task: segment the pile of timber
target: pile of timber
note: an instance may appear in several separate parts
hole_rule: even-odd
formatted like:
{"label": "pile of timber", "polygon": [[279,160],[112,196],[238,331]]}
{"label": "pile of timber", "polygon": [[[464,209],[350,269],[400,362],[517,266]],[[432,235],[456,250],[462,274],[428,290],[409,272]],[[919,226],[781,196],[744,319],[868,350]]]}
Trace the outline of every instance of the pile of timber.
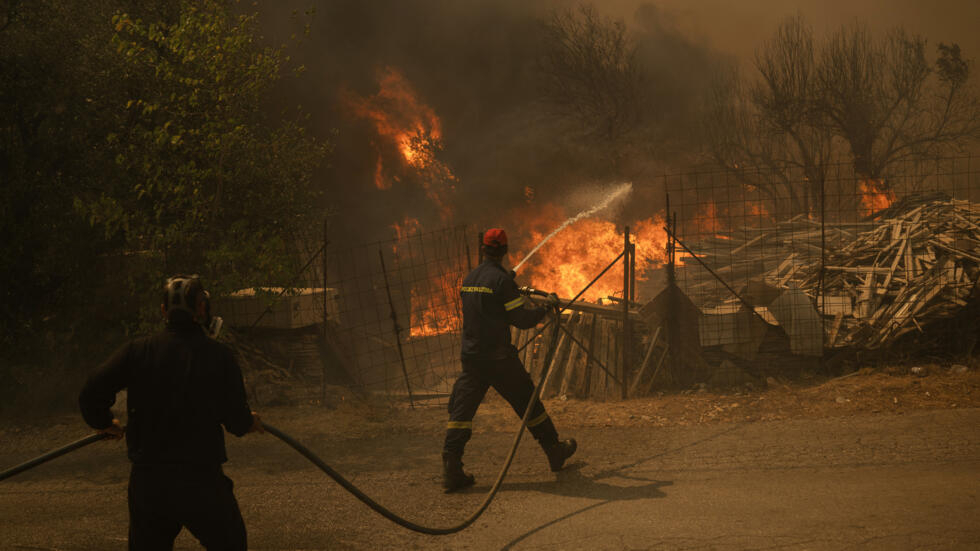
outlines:
{"label": "pile of timber", "polygon": [[[753,300],[750,281],[761,281],[775,289],[799,288],[813,299],[815,308],[823,314],[826,346],[833,347],[853,346],[877,349],[912,331],[921,331],[923,325],[949,316],[966,304],[978,282],[980,259],[980,204],[939,195],[906,199],[864,221],[821,224],[802,215],[767,228],[745,228],[723,233],[689,247],[732,287],[749,295],[749,301],[765,307],[765,300]],[[685,291],[703,307],[736,301],[720,282],[693,260],[687,259],[684,267]]]}

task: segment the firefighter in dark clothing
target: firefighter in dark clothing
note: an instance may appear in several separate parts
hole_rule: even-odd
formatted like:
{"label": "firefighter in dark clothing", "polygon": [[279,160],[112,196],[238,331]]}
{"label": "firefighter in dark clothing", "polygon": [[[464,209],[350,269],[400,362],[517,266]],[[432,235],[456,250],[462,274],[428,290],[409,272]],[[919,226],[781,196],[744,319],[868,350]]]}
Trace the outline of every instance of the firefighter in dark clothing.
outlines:
{"label": "firefighter in dark clothing", "polygon": [[[447,493],[472,485],[476,479],[463,471],[462,457],[465,446],[472,433],[472,421],[487,391],[491,386],[506,399],[518,415],[523,417],[534,391],[534,385],[510,341],[510,325],[525,329],[534,327],[547,314],[547,309],[531,307],[528,300],[519,292],[512,273],[502,266],[502,260],[507,251],[507,237],[503,229],[489,229],[483,236],[482,247],[486,260],[464,279],[461,289],[463,320],[462,353],[462,372],[454,384],[449,403],[449,419],[443,453],[443,487]],[[527,423],[528,429],[545,451],[552,471],[559,471],[577,448],[575,439],[560,441],[555,427],[540,401],[536,401]],[[551,295],[551,306],[557,305],[557,296]]]}
{"label": "firefighter in dark clothing", "polygon": [[[130,519],[129,549],[170,549],[182,527],[186,527],[208,550],[246,550],[246,530],[232,488],[232,481],[223,474],[222,464],[227,460],[222,427],[238,437],[250,432],[263,432],[259,416],[249,409],[240,369],[229,348],[208,337],[204,330],[210,318],[207,294],[197,276],[176,276],[167,281],[161,308],[167,320],[166,330],[154,336],[133,340],[116,351],[87,382],[78,398],[83,418],[92,427],[116,439],[126,435],[128,455],[132,463],[128,494]],[[118,391],[128,388],[126,431],[110,410]]]}

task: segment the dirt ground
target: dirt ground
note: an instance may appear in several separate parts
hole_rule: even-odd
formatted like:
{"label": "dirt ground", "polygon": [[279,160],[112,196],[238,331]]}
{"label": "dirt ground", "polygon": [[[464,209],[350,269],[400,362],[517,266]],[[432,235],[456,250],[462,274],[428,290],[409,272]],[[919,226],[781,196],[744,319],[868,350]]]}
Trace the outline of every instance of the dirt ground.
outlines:
{"label": "dirt ground", "polygon": [[[287,447],[270,437],[230,438],[227,471],[235,483],[253,549],[837,549],[975,549],[980,542],[976,521],[980,491],[980,374],[974,365],[963,368],[933,365],[914,375],[909,369],[865,370],[832,380],[770,381],[766,389],[698,390],[613,402],[554,399],[545,401],[560,431],[583,443],[566,472],[549,473],[534,443],[524,441],[496,502],[476,524],[457,535],[435,538],[411,533],[380,518]],[[427,525],[449,526],[479,505],[501,466],[518,421],[504,400],[493,394],[479,410],[466,460],[478,481],[473,490],[445,497],[439,489],[439,453],[446,415],[443,406],[408,408],[345,397],[335,409],[312,406],[261,409],[265,420],[299,439],[377,500]],[[122,443],[99,443],[0,483],[0,549],[125,549],[127,464]],[[0,426],[0,469],[8,467],[90,433],[76,414]],[[176,549],[199,549],[186,530],[178,539]]]}
{"label": "dirt ground", "polygon": [[[545,405],[560,429],[616,427],[669,427],[719,423],[838,417],[860,414],[899,414],[923,410],[980,407],[980,365],[952,365],[922,364],[915,375],[909,366],[875,370],[866,368],[848,375],[831,379],[813,377],[796,381],[769,379],[767,388],[715,390],[703,388],[618,401],[600,401],[560,398],[545,400]],[[346,439],[363,439],[393,432],[440,432],[444,427],[446,415],[444,406],[420,403],[411,415],[406,415],[408,404],[393,405],[379,399],[364,401],[338,388],[332,409],[313,406],[258,408],[266,421],[272,424],[283,422],[321,435]],[[0,440],[7,451],[33,448],[44,451],[43,442],[77,439],[86,428],[74,414],[52,418],[9,421],[0,426]],[[476,416],[475,431],[507,432],[515,430],[517,420],[508,404],[491,389]]]}
{"label": "dirt ground", "polygon": [[[980,371],[977,366],[924,364],[913,371],[909,366],[877,370],[866,368],[842,377],[830,379],[815,377],[796,381],[769,379],[767,389],[744,388],[723,390],[702,388],[618,401],[598,401],[560,398],[545,400],[546,406],[559,428],[628,427],[640,426],[663,427],[735,422],[837,417],[863,413],[878,414],[899,414],[920,410],[980,407]],[[370,437],[380,431],[398,430],[415,431],[440,430],[446,416],[444,407],[421,404],[416,415],[405,416],[400,413],[408,405],[386,406],[378,402],[369,404],[345,395],[339,402],[341,406],[333,410],[303,409],[305,413],[297,418],[290,408],[275,409],[273,415],[284,415],[296,422],[308,421],[311,427],[322,427],[327,418],[333,434],[356,438]],[[509,405],[491,389],[477,414],[475,430],[500,431],[514,430],[517,421]]]}

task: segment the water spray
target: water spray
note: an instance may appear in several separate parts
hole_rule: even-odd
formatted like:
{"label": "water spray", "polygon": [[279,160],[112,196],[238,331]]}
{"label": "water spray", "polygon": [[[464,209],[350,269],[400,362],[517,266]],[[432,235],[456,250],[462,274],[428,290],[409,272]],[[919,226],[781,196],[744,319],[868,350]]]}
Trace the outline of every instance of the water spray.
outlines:
{"label": "water spray", "polygon": [[617,199],[632,191],[632,183],[627,182],[618,186],[610,193],[606,197],[602,202],[587,209],[566,220],[536,245],[513,269],[515,272],[549,240],[568,226],[584,218],[589,217],[611,205]]}

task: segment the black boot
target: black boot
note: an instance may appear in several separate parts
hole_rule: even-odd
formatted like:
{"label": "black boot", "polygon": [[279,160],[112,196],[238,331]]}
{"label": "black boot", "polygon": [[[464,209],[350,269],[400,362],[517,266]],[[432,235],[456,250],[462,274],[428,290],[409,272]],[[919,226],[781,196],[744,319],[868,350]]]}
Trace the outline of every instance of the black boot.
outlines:
{"label": "black boot", "polygon": [[445,493],[450,493],[465,488],[474,484],[476,480],[474,476],[463,471],[463,464],[461,460],[462,454],[458,453],[444,451],[442,455],[443,461],[443,486]]}
{"label": "black boot", "polygon": [[566,460],[574,454],[577,448],[577,443],[575,439],[559,441],[557,440],[549,444],[542,443],[542,447],[547,456],[551,471],[556,472],[562,469]]}

